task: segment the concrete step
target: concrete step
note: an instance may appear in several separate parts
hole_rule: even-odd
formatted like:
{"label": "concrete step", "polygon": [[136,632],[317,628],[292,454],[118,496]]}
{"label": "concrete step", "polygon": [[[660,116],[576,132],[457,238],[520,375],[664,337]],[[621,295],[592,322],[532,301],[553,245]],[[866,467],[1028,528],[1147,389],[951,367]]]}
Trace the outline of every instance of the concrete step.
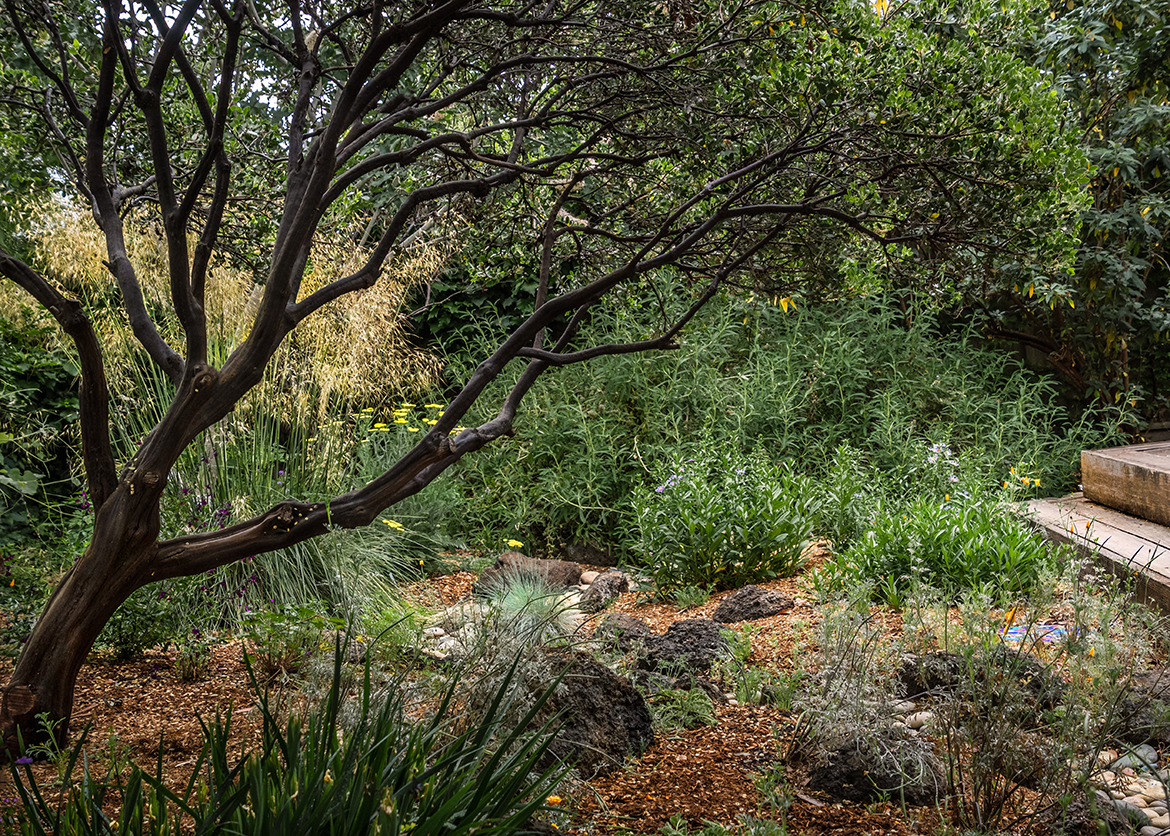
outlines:
{"label": "concrete step", "polygon": [[1121,447],[1083,451],[1081,458],[1082,480],[1084,497],[1088,500],[1138,518],[1170,526],[1170,442],[1152,442]]}
{"label": "concrete step", "polygon": [[1065,497],[1033,500],[1028,503],[1030,516],[1034,524],[1051,540],[1074,545],[1084,555],[1093,557],[1108,570],[1120,577],[1133,579],[1135,597],[1170,613],[1170,527],[1131,516],[1094,502],[1080,492]]}

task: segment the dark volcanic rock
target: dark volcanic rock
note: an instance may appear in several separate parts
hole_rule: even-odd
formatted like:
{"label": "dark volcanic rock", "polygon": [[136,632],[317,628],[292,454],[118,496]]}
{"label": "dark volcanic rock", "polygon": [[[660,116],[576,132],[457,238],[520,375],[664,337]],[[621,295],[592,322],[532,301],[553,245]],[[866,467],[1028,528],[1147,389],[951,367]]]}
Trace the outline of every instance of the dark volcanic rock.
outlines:
{"label": "dark volcanic rock", "polygon": [[610,567],[616,565],[615,550],[588,542],[572,542],[565,546],[563,552],[565,557],[569,560],[585,564]]}
{"label": "dark volcanic rock", "polygon": [[649,626],[639,619],[625,614],[618,613],[605,616],[598,624],[594,633],[594,639],[604,644],[613,643],[621,653],[628,653],[636,646],[645,646],[654,636]]}
{"label": "dark volcanic rock", "polygon": [[618,571],[610,571],[598,576],[582,595],[579,606],[583,611],[593,613],[603,609],[622,594],[629,591],[629,581],[625,573]]}
{"label": "dark volcanic rock", "polygon": [[715,660],[727,654],[728,646],[720,631],[720,626],[710,619],[683,619],[673,623],[662,636],[651,636],[646,642],[646,654],[639,659],[638,664],[642,669],[662,671],[704,673]]}
{"label": "dark volcanic rock", "polygon": [[857,740],[829,753],[823,762],[810,769],[807,787],[821,791],[839,799],[864,803],[887,798],[914,806],[936,805],[945,792],[946,781],[941,767],[933,755],[912,740],[884,740],[879,748],[868,741]]}
{"label": "dark volcanic rock", "polygon": [[572,658],[560,685],[544,708],[549,715],[560,713],[563,723],[549,749],[552,756],[562,761],[575,764],[582,777],[587,779],[620,767],[627,757],[641,755],[653,742],[652,720],[649,709],[640,692],[625,678],[619,676],[588,655],[576,654]]}
{"label": "dark volcanic rock", "polygon": [[716,609],[712,617],[714,621],[722,623],[733,623],[769,617],[791,608],[795,605],[794,600],[778,592],[766,590],[754,585],[747,585],[723,599]]}

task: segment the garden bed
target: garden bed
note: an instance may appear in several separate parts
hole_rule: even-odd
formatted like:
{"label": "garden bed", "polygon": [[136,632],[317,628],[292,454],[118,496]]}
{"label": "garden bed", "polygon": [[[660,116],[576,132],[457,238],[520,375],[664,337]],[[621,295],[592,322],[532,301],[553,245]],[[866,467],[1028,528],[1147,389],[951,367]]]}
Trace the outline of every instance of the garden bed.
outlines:
{"label": "garden bed", "polygon": [[[826,834],[847,833],[899,834],[947,832],[945,804],[908,808],[891,799],[852,803],[806,787],[800,759],[792,759],[799,706],[734,704],[715,706],[716,726],[689,729],[659,729],[655,743],[624,767],[585,781],[568,782],[549,815],[563,833],[677,833],[713,822],[735,829],[745,816],[774,814],[760,778],[787,765],[785,815],[790,833]],[[214,647],[209,676],[197,682],[178,681],[174,654],[155,649],[130,662],[93,657],[80,676],[76,700],[75,729],[88,724],[87,755],[95,765],[114,757],[138,763],[151,772],[160,757],[166,784],[177,790],[189,780],[202,743],[200,718],[232,716],[232,747],[245,747],[258,740],[260,715],[245,667],[240,642],[229,641]],[[750,636],[750,651],[743,663],[783,676],[809,669],[810,640],[825,611],[811,602],[804,578],[772,580],[759,585],[794,599],[794,606],[778,615],[730,626]],[[706,603],[685,610],[629,591],[602,613],[621,613],[642,619],[658,634],[680,619],[709,618],[728,592],[713,595]],[[427,579],[404,590],[410,599],[432,607],[454,603],[469,596],[476,575],[461,572]],[[874,604],[864,622],[892,643],[904,631],[902,614]],[[31,767],[43,787],[53,787],[55,765],[41,761]],[[1023,812],[1035,795],[1025,790],[1012,795],[1011,806]],[[813,553],[807,572],[824,562],[827,552]],[[958,626],[962,615],[954,609],[946,617]],[[10,663],[3,664],[0,673],[9,673]]]}

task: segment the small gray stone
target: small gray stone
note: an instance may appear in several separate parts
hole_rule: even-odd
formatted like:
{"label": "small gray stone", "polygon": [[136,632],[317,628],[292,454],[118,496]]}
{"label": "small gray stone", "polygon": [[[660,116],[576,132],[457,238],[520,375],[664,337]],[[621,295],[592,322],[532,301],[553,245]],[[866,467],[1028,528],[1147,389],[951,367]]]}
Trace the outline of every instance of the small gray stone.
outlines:
{"label": "small gray stone", "polygon": [[1156,749],[1148,744],[1142,744],[1134,747],[1114,761],[1110,766],[1115,772],[1128,767],[1140,772],[1148,772],[1155,768],[1158,762],[1158,754]]}
{"label": "small gray stone", "polygon": [[1152,823],[1142,808],[1136,807],[1121,799],[1114,799],[1113,803],[1118,810],[1134,827],[1138,828],[1149,825]]}
{"label": "small gray stone", "polygon": [[580,580],[581,585],[587,585],[592,584],[601,573],[594,570],[590,570],[582,573]]}
{"label": "small gray stone", "polygon": [[603,609],[622,594],[629,591],[629,578],[621,571],[610,571],[597,577],[582,596],[580,605],[581,609],[587,612],[597,612]]}
{"label": "small gray stone", "polygon": [[913,730],[919,730],[934,718],[934,713],[927,711],[920,711],[910,715],[906,719],[906,725]]}

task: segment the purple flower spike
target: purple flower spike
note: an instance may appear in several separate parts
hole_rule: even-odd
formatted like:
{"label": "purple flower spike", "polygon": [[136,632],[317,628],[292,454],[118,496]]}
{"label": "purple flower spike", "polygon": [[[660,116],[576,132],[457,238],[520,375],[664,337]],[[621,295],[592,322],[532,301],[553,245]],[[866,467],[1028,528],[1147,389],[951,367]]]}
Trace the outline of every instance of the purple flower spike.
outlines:
{"label": "purple flower spike", "polygon": [[28,756],[23,756],[15,760],[17,764],[25,765],[29,765],[33,763],[33,758]]}

